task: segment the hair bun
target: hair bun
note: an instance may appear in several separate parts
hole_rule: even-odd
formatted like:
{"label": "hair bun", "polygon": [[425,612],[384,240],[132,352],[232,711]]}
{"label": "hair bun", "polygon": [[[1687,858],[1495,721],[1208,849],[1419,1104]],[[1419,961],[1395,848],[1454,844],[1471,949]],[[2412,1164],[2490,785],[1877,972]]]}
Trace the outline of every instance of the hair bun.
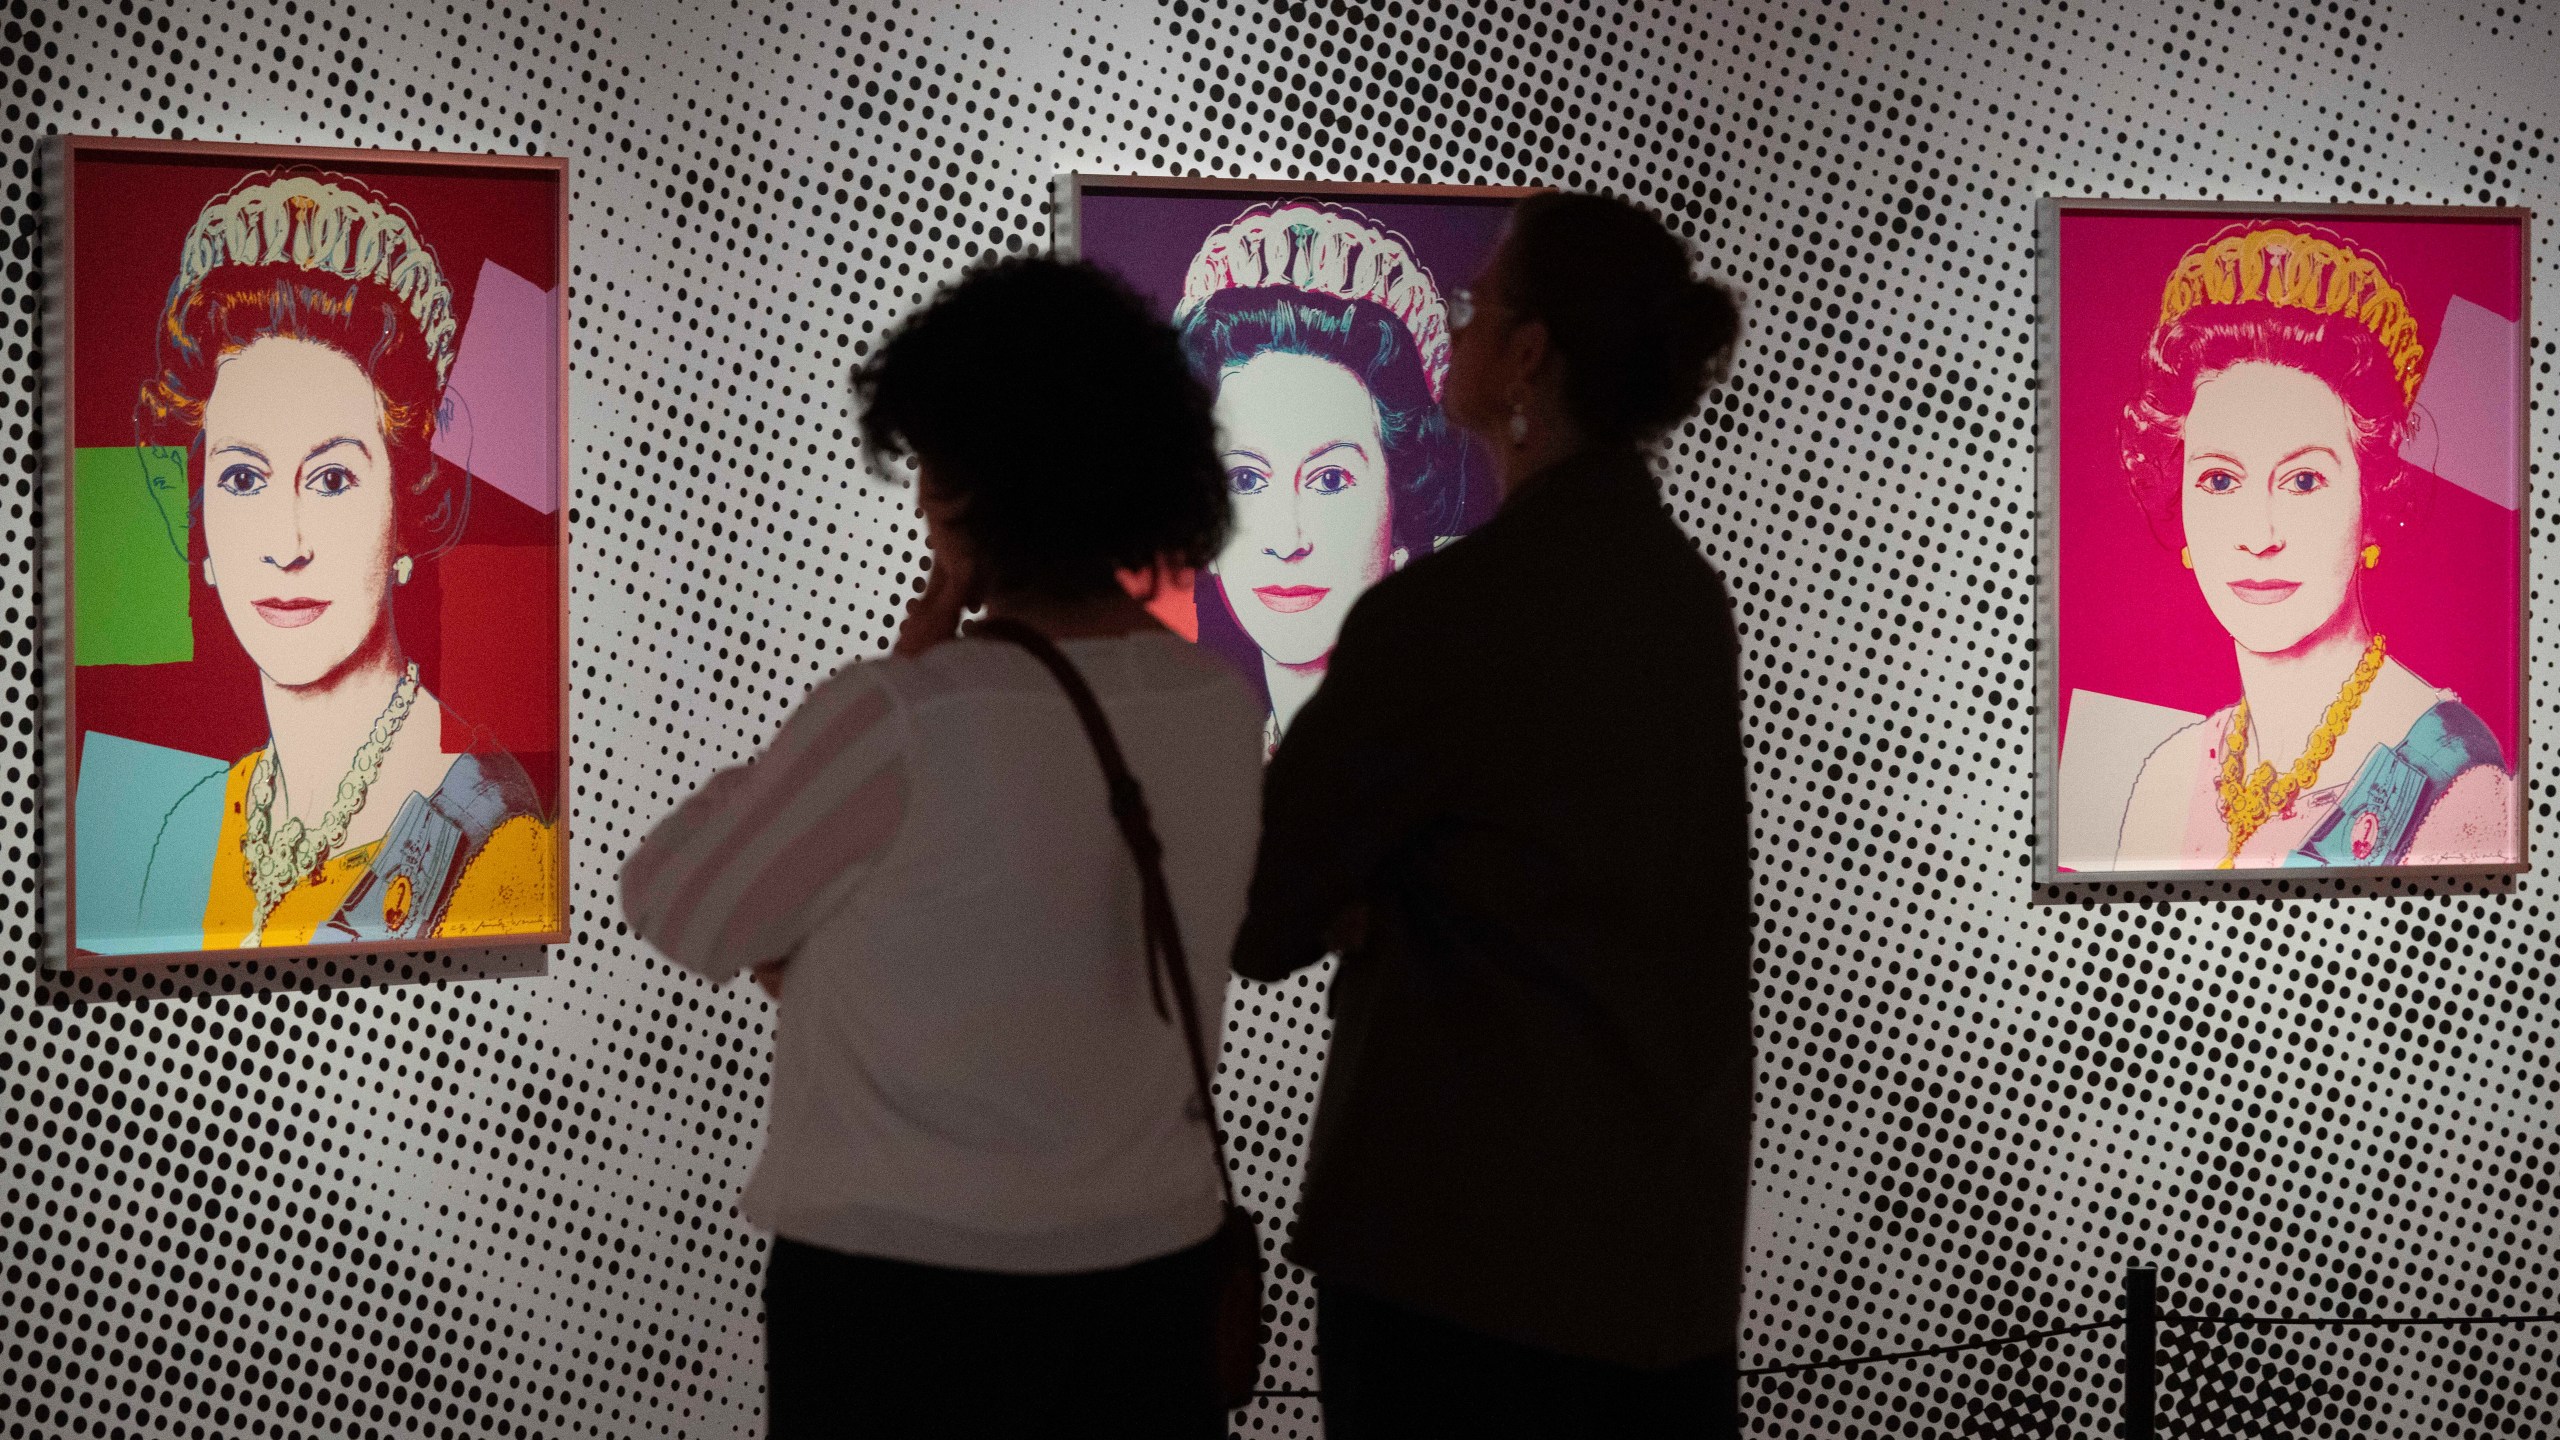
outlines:
{"label": "hair bun", "polygon": [[1685,418],[1729,364],[1742,325],[1738,301],[1725,286],[1693,275],[1688,249],[1654,215],[1627,201],[1595,194],[1547,193],[1521,202],[1505,247],[1507,277],[1522,312],[1544,323],[1564,369],[1565,398],[1581,431],[1598,442],[1650,440]]}
{"label": "hair bun", "polygon": [[1715,281],[1693,277],[1683,296],[1683,312],[1697,349],[1706,357],[1710,372],[1708,384],[1721,378],[1741,335],[1741,310],[1733,293]]}

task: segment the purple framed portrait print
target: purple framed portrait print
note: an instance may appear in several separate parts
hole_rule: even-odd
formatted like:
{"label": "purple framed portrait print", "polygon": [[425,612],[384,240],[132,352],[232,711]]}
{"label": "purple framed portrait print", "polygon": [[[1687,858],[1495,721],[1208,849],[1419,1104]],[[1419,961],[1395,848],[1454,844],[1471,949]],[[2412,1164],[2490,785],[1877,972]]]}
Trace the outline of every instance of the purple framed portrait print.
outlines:
{"label": "purple framed portrait print", "polygon": [[1266,743],[1275,746],[1297,708],[1319,683],[1345,615],[1370,584],[1481,523],[1498,500],[1490,461],[1441,414],[1454,296],[1474,280],[1497,246],[1521,189],[1074,176],[1060,180],[1060,249],[1114,273],[1178,329],[1193,369],[1213,391],[1237,524],[1226,548],[1200,574],[1157,576],[1154,609],[1170,626],[1228,658],[1266,705]]}

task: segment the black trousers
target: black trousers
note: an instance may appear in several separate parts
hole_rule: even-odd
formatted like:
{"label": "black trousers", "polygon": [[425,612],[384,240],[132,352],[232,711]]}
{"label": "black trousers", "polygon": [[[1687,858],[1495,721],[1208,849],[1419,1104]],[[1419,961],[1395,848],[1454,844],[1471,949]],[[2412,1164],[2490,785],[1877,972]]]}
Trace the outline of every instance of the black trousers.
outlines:
{"label": "black trousers", "polygon": [[1552,1352],[1472,1331],[1337,1284],[1318,1284],[1317,1344],[1326,1440],[1413,1440],[1417,1437],[1466,1437],[1471,1440],[1646,1440],[1650,1437],[1739,1437],[1737,1368],[1732,1357],[1712,1357],[1662,1371],[1644,1370]]}
{"label": "black trousers", "polygon": [[836,1437],[1132,1436],[1132,1440],[1220,1440],[1226,1428],[1214,1389],[1212,1328],[1215,1263],[1207,1244],[1120,1269],[1064,1275],[1017,1275],[944,1268],[850,1255],[778,1238],[765,1282],[769,1436],[774,1440],[832,1440]]}

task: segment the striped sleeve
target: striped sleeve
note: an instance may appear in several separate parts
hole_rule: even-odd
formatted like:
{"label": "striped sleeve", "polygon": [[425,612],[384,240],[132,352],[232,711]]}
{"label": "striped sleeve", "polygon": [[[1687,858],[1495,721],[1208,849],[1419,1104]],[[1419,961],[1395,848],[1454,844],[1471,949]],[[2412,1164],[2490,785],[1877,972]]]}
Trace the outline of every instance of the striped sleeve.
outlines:
{"label": "striped sleeve", "polygon": [[813,928],[853,894],[886,854],[902,823],[908,790],[903,726],[891,696],[864,665],[855,665],[810,694],[765,750],[747,764],[716,774],[650,832],[625,865],[621,879],[623,907],[633,929],[676,963],[717,982],[793,953]]}

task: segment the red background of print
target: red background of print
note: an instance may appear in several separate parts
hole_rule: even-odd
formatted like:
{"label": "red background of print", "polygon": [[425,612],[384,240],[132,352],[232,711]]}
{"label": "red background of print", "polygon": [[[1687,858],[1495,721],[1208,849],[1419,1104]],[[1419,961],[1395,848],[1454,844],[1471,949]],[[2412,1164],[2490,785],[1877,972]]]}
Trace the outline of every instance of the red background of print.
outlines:
{"label": "red background of print", "polygon": [[[473,573],[504,574],[508,600],[533,612],[522,627],[491,626],[491,597],[448,593],[446,566],[430,559],[394,597],[402,645],[420,665],[422,683],[448,705],[444,745],[461,749],[473,727],[489,733],[515,755],[556,817],[562,725],[558,646],[528,644],[526,636],[557,637],[562,601],[558,522],[486,484],[474,482],[464,536]],[[136,400],[155,363],[157,336],[183,243],[203,205],[259,171],[300,165],[286,148],[274,160],[84,152],[68,178],[72,216],[73,446],[84,448],[134,445]],[[456,313],[467,334],[473,286],[486,259],[547,290],[559,286],[559,182],[549,173],[403,165],[388,151],[384,163],[315,163],[310,168],[355,179],[407,210],[453,290]],[[154,666],[80,666],[73,676],[80,733],[102,732],[229,761],[252,752],[267,739],[259,676],[207,587],[190,585],[194,660]],[[502,564],[488,547],[519,552]]]}

